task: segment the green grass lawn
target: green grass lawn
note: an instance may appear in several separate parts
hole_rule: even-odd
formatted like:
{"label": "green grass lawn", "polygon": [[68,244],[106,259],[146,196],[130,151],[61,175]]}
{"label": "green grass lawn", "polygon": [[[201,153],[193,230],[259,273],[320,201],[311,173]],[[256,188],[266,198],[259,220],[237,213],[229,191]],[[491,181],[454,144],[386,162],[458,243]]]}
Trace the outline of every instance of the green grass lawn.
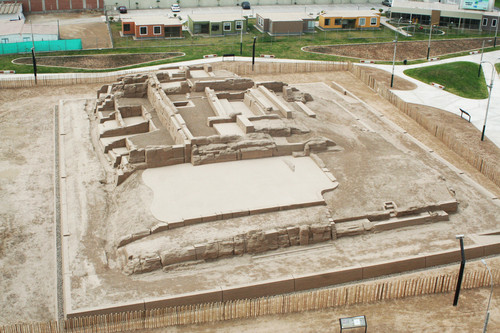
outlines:
{"label": "green grass lawn", "polygon": [[[261,33],[250,25],[250,29],[243,37],[243,56],[251,57],[252,51],[253,37],[257,37],[256,57],[262,54],[272,54],[279,58],[334,61],[357,60],[344,57],[303,52],[301,48],[305,46],[316,45],[349,44],[360,43],[387,42],[394,40],[394,31],[383,27],[379,30],[361,31],[325,31],[316,30],[316,33],[299,36],[286,36],[274,37]],[[120,37],[121,23],[110,23],[114,45],[114,49],[88,50],[46,53],[38,53],[39,56],[102,54],[167,52],[184,52],[185,56],[167,60],[157,61],[147,65],[156,65],[202,58],[205,54],[233,54],[240,55],[240,35],[220,37],[211,37],[191,36],[188,32],[184,32],[184,39],[168,39],[134,40],[130,37]],[[14,70],[18,73],[32,73],[32,65],[18,65],[11,62],[14,58],[29,56],[31,54],[0,55],[0,70]],[[433,35],[433,39],[475,37],[485,37],[488,33],[476,31],[460,30],[455,29],[447,32],[445,36]],[[100,72],[95,70],[81,70],[77,69],[45,67],[38,65],[38,73],[90,72]],[[419,34],[413,37],[406,37],[400,36],[400,40],[427,40],[427,35]],[[127,68],[142,67],[146,65],[136,65]]]}
{"label": "green grass lawn", "polygon": [[478,64],[470,62],[455,62],[452,63],[405,70],[404,73],[409,76],[429,84],[433,82],[445,86],[445,90],[462,97],[474,99],[483,99],[488,97],[488,92],[483,72],[481,71],[479,78],[478,73],[479,68]]}

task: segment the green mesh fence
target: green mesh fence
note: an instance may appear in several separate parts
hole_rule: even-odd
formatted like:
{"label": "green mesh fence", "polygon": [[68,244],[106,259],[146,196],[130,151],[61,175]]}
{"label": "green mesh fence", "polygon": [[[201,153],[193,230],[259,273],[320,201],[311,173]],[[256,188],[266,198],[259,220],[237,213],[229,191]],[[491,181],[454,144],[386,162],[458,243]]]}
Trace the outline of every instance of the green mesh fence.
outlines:
{"label": "green mesh fence", "polygon": [[[81,39],[71,39],[69,40],[62,40],[40,41],[35,41],[35,51],[38,52],[61,51],[72,50],[82,50],[82,44]],[[31,41],[30,42],[8,43],[0,43],[0,54],[6,54],[27,53],[31,52],[31,49],[33,45]]]}

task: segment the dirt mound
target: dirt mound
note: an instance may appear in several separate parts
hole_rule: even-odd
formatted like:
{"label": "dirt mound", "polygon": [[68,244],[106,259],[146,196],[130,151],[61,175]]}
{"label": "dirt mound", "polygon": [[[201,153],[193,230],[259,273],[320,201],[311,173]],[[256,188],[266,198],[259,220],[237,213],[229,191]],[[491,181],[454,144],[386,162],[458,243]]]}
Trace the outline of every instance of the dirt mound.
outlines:
{"label": "dirt mound", "polygon": [[[176,57],[183,56],[184,54],[180,52],[171,52],[169,53],[159,53],[137,54],[123,54],[101,55],[90,55],[68,56],[45,56],[37,57],[37,65],[42,66],[64,67],[68,68],[89,69],[107,69],[123,67],[139,64]],[[32,64],[32,60],[31,57],[17,58],[13,62],[17,64]]]}
{"label": "dirt mound", "polygon": [[[322,53],[353,58],[367,59],[383,61],[392,61],[394,52],[394,43],[390,42],[386,43],[354,44],[318,46],[311,46],[303,48],[304,51]],[[471,50],[479,49],[482,47],[483,39],[456,39],[454,40],[441,40],[431,41],[430,56],[434,57]],[[428,41],[414,41],[410,42],[398,42],[397,49],[396,60],[401,61],[405,59],[410,60],[415,60],[427,57]],[[485,47],[492,46],[492,41],[486,40]]]}

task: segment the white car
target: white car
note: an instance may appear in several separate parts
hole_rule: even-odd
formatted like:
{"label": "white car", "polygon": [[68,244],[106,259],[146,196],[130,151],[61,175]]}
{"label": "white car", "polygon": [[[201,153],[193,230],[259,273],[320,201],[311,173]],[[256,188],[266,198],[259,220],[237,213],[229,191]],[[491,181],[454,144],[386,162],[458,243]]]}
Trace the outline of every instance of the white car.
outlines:
{"label": "white car", "polygon": [[171,7],[172,12],[180,12],[180,8],[179,4],[172,4]]}

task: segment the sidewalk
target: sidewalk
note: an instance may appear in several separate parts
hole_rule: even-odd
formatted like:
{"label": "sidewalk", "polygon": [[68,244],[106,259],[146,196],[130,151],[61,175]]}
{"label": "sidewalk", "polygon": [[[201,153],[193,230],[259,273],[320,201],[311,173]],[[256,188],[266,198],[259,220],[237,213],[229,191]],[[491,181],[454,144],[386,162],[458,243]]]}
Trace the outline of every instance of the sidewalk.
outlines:
{"label": "sidewalk", "polygon": [[[471,123],[482,132],[488,99],[479,100],[463,98],[409,77],[404,74],[404,70],[417,67],[429,66],[458,61],[468,61],[478,63],[480,62],[481,54],[475,54],[466,56],[406,66],[402,65],[395,66],[395,75],[417,84],[417,89],[406,91],[392,90],[395,94],[407,102],[422,104],[446,110],[455,114],[460,115],[460,107],[471,115]],[[494,81],[486,126],[485,137],[489,139],[500,148],[500,81],[497,73]],[[493,63],[500,61],[500,51],[484,53],[483,60]],[[482,66],[487,85],[490,84],[492,69],[490,64],[487,63]],[[392,65],[377,65],[363,64],[369,66],[392,72]]]}

